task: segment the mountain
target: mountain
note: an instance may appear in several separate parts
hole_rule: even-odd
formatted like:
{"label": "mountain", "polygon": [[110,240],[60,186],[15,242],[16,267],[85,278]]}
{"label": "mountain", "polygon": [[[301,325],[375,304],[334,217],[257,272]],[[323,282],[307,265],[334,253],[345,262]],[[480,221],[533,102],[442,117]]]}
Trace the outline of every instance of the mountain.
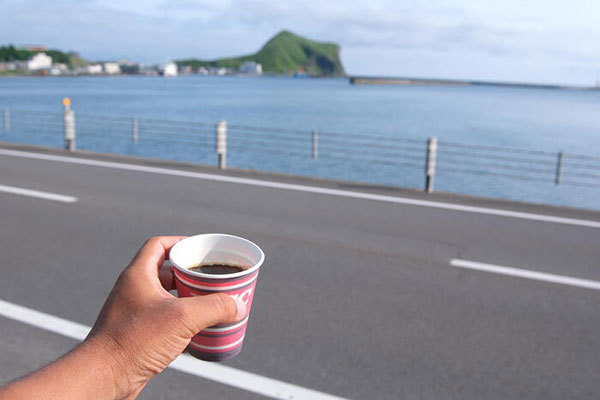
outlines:
{"label": "mountain", "polygon": [[312,76],[333,76],[345,74],[339,55],[340,49],[339,44],[314,41],[297,35],[289,31],[283,30],[272,38],[257,52],[251,55],[237,57],[225,58],[209,61],[194,59],[185,59],[175,61],[180,66],[190,66],[194,68],[203,67],[215,67],[238,68],[240,64],[246,61],[252,61],[262,64],[264,73],[283,74],[305,73]]}

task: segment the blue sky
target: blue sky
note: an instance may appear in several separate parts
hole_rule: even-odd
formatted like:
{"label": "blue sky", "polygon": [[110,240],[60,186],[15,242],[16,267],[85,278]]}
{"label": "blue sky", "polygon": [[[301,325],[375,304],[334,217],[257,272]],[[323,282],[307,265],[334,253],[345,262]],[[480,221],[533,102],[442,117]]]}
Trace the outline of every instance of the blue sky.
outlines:
{"label": "blue sky", "polygon": [[67,50],[76,50],[88,59],[114,59],[126,56],[134,60],[146,62],[163,62],[172,58],[195,57],[208,59],[254,52],[271,36],[282,29],[289,29],[299,34],[319,40],[336,41],[342,46],[342,60],[349,74],[393,75],[425,77],[485,79],[489,80],[566,83],[593,85],[600,77],[600,2],[581,0],[560,1],[556,0],[454,0],[401,1],[397,0],[323,0],[319,2],[304,0],[289,1],[275,0],[244,1],[240,0],[125,0],[117,1],[95,0],[0,0],[0,43],[41,44]]}

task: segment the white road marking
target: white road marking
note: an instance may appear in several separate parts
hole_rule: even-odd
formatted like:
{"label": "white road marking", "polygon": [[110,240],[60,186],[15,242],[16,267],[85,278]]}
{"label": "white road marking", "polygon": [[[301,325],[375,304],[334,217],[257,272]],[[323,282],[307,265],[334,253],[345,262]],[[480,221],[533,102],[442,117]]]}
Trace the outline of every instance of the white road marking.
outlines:
{"label": "white road marking", "polygon": [[46,330],[71,338],[78,340],[83,340],[88,334],[90,327],[58,317],[21,306],[16,304],[10,303],[0,299],[0,315],[5,317]]}
{"label": "white road marking", "polygon": [[79,201],[76,197],[65,195],[35,190],[21,188],[12,186],[0,185],[0,192],[14,194],[43,199],[50,200],[67,203],[73,203]]}
{"label": "white road marking", "polygon": [[456,267],[476,270],[499,274],[548,282],[579,287],[596,290],[600,290],[600,281],[597,281],[547,273],[529,270],[506,266],[497,265],[458,259],[452,259],[449,264]]}
{"label": "white road marking", "polygon": [[[170,368],[186,373],[272,398],[281,399],[346,400],[339,397],[266,377],[214,363],[200,361],[187,354],[183,354],[170,364]],[[0,315],[29,325],[81,341],[87,336],[90,327],[58,317],[5,301],[0,300]]]}
{"label": "white road marking", "polygon": [[471,206],[440,202],[358,192],[268,181],[248,178],[233,177],[220,175],[164,168],[113,162],[34,153],[12,150],[0,149],[0,155],[6,155],[10,156],[92,166],[151,173],[182,177],[240,184],[296,191],[322,194],[392,203],[414,205],[424,207],[483,214],[570,225],[600,229],[600,221],[560,217],[549,215],[515,211],[483,207]]}

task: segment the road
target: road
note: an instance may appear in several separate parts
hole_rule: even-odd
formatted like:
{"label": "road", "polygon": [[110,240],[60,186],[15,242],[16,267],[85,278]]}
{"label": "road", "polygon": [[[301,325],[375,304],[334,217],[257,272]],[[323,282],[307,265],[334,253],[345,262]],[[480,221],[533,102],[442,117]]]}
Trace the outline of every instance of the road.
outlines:
{"label": "road", "polygon": [[[267,255],[260,277],[242,355],[225,363],[223,373],[243,371],[321,393],[352,399],[584,399],[600,397],[600,311],[600,245],[600,215],[590,212],[444,195],[426,195],[415,192],[234,171],[225,173],[214,169],[91,155],[68,155],[61,152],[24,149],[0,145],[0,249],[3,259],[0,300],[90,327],[117,276],[146,238],[153,235],[222,232],[244,236],[260,245]],[[0,382],[7,382],[54,359],[77,343],[75,339],[0,315]],[[140,399],[176,398],[263,399],[250,384],[243,388],[192,371],[169,369],[148,384]],[[497,271],[456,267],[462,261],[499,267]],[[542,276],[507,275],[501,267],[540,272]],[[284,396],[312,397],[293,390]],[[268,383],[255,384],[268,389]]]}

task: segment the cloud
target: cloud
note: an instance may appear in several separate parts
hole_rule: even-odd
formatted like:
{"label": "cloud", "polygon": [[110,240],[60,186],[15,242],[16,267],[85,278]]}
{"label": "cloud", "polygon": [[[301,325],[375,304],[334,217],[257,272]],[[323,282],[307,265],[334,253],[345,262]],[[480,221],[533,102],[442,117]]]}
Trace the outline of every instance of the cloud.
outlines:
{"label": "cloud", "polygon": [[[88,58],[115,58],[127,55],[137,60],[161,62],[169,58],[190,57],[213,58],[254,52],[270,36],[284,28],[318,40],[336,41],[342,45],[342,55],[372,54],[379,53],[382,60],[385,53],[398,55],[385,70],[402,72],[394,63],[403,56],[421,57],[425,60],[458,60],[462,57],[498,59],[498,63],[517,63],[524,58],[557,65],[568,59],[570,65],[582,64],[588,68],[598,61],[596,45],[600,40],[600,6],[585,0],[572,0],[566,5],[558,0],[531,0],[525,3],[518,0],[505,0],[501,2],[475,2],[468,0],[438,0],[403,2],[392,0],[349,1],[345,0],[312,1],[252,0],[178,0],[123,0],[118,2],[105,0],[0,0],[0,36],[8,43],[39,43],[65,49],[77,49]],[[350,71],[357,65],[362,71],[368,64],[364,60],[360,66],[360,55],[348,58]]]}
{"label": "cloud", "polygon": [[[164,15],[188,27],[196,26],[204,28],[211,37],[239,35],[255,43],[280,29],[289,28],[307,36],[322,40],[333,40],[347,47],[410,49],[430,49],[438,51],[479,51],[494,55],[507,56],[553,57],[562,52],[574,57],[595,55],[595,45],[600,39],[600,29],[586,29],[573,21],[566,27],[547,18],[556,16],[544,14],[544,8],[557,13],[557,6],[550,1],[545,2],[523,14],[516,11],[525,8],[518,1],[508,0],[509,6],[497,10],[492,7],[487,14],[479,8],[467,7],[473,2],[461,1],[449,3],[442,0],[405,3],[392,0],[375,0],[360,2],[351,2],[339,0],[323,2],[316,8],[313,1],[305,0],[287,1],[259,0],[250,1],[232,0],[219,2],[205,1],[167,1],[155,0],[145,4],[156,15]],[[576,7],[576,3],[585,0],[574,0],[570,7]]]}

